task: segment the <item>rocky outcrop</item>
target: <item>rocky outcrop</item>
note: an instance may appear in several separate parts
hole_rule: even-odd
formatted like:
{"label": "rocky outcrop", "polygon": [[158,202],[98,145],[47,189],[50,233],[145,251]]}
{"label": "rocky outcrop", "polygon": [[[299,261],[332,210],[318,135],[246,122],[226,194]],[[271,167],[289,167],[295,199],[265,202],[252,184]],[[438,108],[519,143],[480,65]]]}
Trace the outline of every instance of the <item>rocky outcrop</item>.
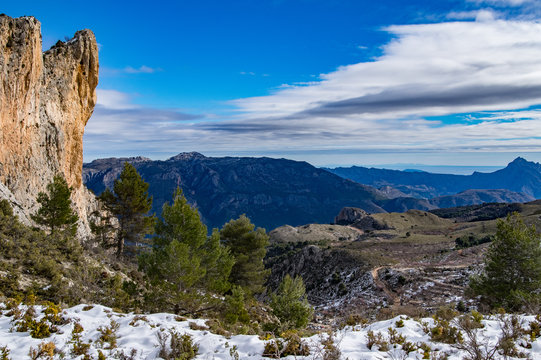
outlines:
{"label": "rocky outcrop", "polygon": [[0,14],[0,180],[9,190],[27,214],[36,210],[36,195],[44,190],[55,174],[61,173],[73,189],[73,201],[81,218],[85,219],[93,197],[82,184],[83,144],[84,128],[93,111],[96,101],[96,88],[98,81],[98,49],[94,34],[89,30],[78,31],[72,39],[66,42],[60,41],[49,50],[42,53],[41,25],[34,17],[11,18]]}
{"label": "rocky outcrop", "polygon": [[346,225],[351,226],[364,231],[373,230],[380,230],[387,229],[387,226],[375,219],[371,216],[365,211],[361,209],[352,207],[344,207],[340,212],[335,218],[334,223],[338,225]]}
{"label": "rocky outcrop", "polygon": [[348,207],[344,207],[340,212],[335,218],[334,223],[340,225],[349,225],[354,223],[370,215],[365,211],[358,208]]}

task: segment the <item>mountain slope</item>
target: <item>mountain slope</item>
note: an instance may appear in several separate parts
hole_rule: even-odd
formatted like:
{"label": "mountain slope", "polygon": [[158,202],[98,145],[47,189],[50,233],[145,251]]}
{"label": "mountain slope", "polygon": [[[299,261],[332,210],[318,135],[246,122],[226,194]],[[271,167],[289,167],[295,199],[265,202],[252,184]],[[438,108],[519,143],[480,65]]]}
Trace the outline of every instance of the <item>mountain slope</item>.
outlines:
{"label": "mountain slope", "polygon": [[505,168],[491,173],[483,173],[475,172],[471,175],[436,174],[425,172],[413,172],[393,170],[369,168],[355,166],[346,168],[325,169],[344,178],[350,179],[359,183],[377,187],[383,187],[388,194],[390,188],[400,191],[408,196],[428,199],[447,195],[451,195],[471,189],[503,189],[525,194],[535,198],[541,198],[541,164],[527,161],[519,156]]}
{"label": "mountain slope", "polygon": [[210,227],[220,227],[226,222],[244,213],[258,226],[271,229],[284,224],[297,225],[316,222],[329,223],[344,206],[359,207],[369,212],[385,212],[380,205],[388,199],[374,188],[350,181],[306,163],[283,159],[232,157],[216,158],[206,157],[197,153],[183,153],[164,161],[153,161],[145,158],[101,159],[83,165],[83,176],[86,186],[97,193],[112,185],[120,172],[125,161],[132,163],[146,181],[150,183],[149,191],[154,197],[153,211],[160,215],[163,202],[170,201],[174,190],[180,186],[188,200],[198,207],[206,224]]}
{"label": "mountain slope", "polygon": [[529,195],[524,194],[501,189],[491,190],[486,190],[470,189],[457,194],[438,197],[428,200],[437,208],[447,208],[485,203],[491,203],[495,202],[500,203],[522,203],[535,200],[535,198]]}

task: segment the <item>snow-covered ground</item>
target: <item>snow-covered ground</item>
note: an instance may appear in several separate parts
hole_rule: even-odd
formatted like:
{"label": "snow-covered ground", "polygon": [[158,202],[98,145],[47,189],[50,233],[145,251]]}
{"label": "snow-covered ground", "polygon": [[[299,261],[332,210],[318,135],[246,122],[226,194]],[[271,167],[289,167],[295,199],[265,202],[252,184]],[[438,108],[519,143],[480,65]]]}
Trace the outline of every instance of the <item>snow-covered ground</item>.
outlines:
{"label": "snow-covered ground", "polygon": [[[266,341],[257,336],[239,335],[228,338],[202,330],[194,330],[190,328],[189,322],[204,326],[205,320],[184,320],[173,315],[164,313],[147,315],[123,314],[114,312],[109,308],[98,305],[91,306],[79,305],[62,311],[62,315],[68,322],[58,327],[58,331],[43,339],[33,339],[28,332],[18,332],[14,330],[14,318],[4,309],[0,318],[0,346],[6,346],[10,349],[9,357],[14,360],[29,358],[30,347],[37,349],[41,342],[54,342],[56,348],[63,353],[55,355],[54,359],[83,359],[82,355],[76,356],[72,355],[73,342],[72,331],[76,323],[82,324],[81,342],[91,344],[88,353],[96,360],[99,348],[108,358],[122,358],[120,354],[133,355],[133,359],[153,359],[158,358],[159,349],[157,333],[168,333],[169,329],[173,329],[182,334],[192,335],[194,343],[199,345],[198,359],[263,359],[263,353]],[[432,353],[430,358],[437,354],[447,353],[450,360],[463,359],[467,353],[444,343],[433,343],[423,329],[434,324],[434,320],[430,318],[415,320],[404,317],[397,317],[393,319],[378,322],[365,326],[347,327],[334,333],[334,342],[341,352],[341,359],[365,359],[369,360],[384,359],[423,359],[423,350],[416,350],[406,355],[401,345],[390,346],[390,350],[379,351],[377,344],[368,350],[367,343],[367,332],[382,333],[388,341],[390,328],[403,335],[406,341],[415,344],[426,343],[436,353]],[[483,320],[484,328],[477,330],[480,341],[489,349],[495,345],[501,335],[501,322],[495,317]],[[119,324],[117,335],[117,345],[115,349],[104,350],[107,346],[99,341],[101,334],[99,327],[105,328],[111,324],[111,319]],[[304,357],[290,356],[286,359],[323,359],[321,340],[327,338],[327,333],[304,339],[311,349],[311,354]],[[529,355],[531,359],[541,359],[541,337],[532,342],[526,335],[523,340],[517,342],[517,349]],[[523,328],[528,328],[530,322],[536,319],[532,316],[520,316]],[[36,306],[36,319],[43,317],[43,307]],[[527,349],[518,345],[527,343],[531,343],[531,348]],[[402,319],[404,326],[398,327],[397,322]],[[27,306],[18,306],[24,311]],[[496,354],[495,359],[504,358]]]}

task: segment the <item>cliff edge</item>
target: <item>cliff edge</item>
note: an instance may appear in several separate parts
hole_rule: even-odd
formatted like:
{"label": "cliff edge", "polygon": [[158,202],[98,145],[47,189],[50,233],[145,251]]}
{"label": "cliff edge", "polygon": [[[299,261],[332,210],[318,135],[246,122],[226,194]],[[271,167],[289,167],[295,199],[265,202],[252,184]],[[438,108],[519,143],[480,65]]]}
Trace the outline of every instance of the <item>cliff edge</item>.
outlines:
{"label": "cliff edge", "polygon": [[32,17],[12,18],[3,14],[0,17],[0,181],[13,195],[23,221],[28,219],[24,217],[37,209],[36,198],[38,193],[45,190],[55,174],[62,173],[73,190],[72,199],[81,219],[80,234],[88,233],[87,214],[93,207],[94,197],[82,184],[83,144],[84,127],[92,114],[96,101],[96,87],[98,83],[98,48],[94,34],[89,30],[78,31],[73,38],[65,42],[60,41],[47,51],[42,53],[41,23]]}

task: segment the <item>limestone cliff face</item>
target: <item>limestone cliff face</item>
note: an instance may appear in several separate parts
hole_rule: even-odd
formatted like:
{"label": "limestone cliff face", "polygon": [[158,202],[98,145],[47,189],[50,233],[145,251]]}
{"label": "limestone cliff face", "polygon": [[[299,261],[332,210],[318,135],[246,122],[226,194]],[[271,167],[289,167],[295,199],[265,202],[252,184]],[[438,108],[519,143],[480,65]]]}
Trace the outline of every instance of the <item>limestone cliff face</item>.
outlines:
{"label": "limestone cliff face", "polygon": [[78,31],[72,39],[66,42],[59,42],[48,51],[42,53],[41,25],[34,17],[11,18],[0,14],[0,180],[11,192],[28,214],[36,210],[36,194],[44,190],[55,174],[62,173],[73,190],[73,200],[81,217],[85,217],[93,195],[82,185],[83,152],[82,147],[84,128],[93,111],[96,101],[96,88],[98,81],[98,49],[94,34],[89,30]]}

